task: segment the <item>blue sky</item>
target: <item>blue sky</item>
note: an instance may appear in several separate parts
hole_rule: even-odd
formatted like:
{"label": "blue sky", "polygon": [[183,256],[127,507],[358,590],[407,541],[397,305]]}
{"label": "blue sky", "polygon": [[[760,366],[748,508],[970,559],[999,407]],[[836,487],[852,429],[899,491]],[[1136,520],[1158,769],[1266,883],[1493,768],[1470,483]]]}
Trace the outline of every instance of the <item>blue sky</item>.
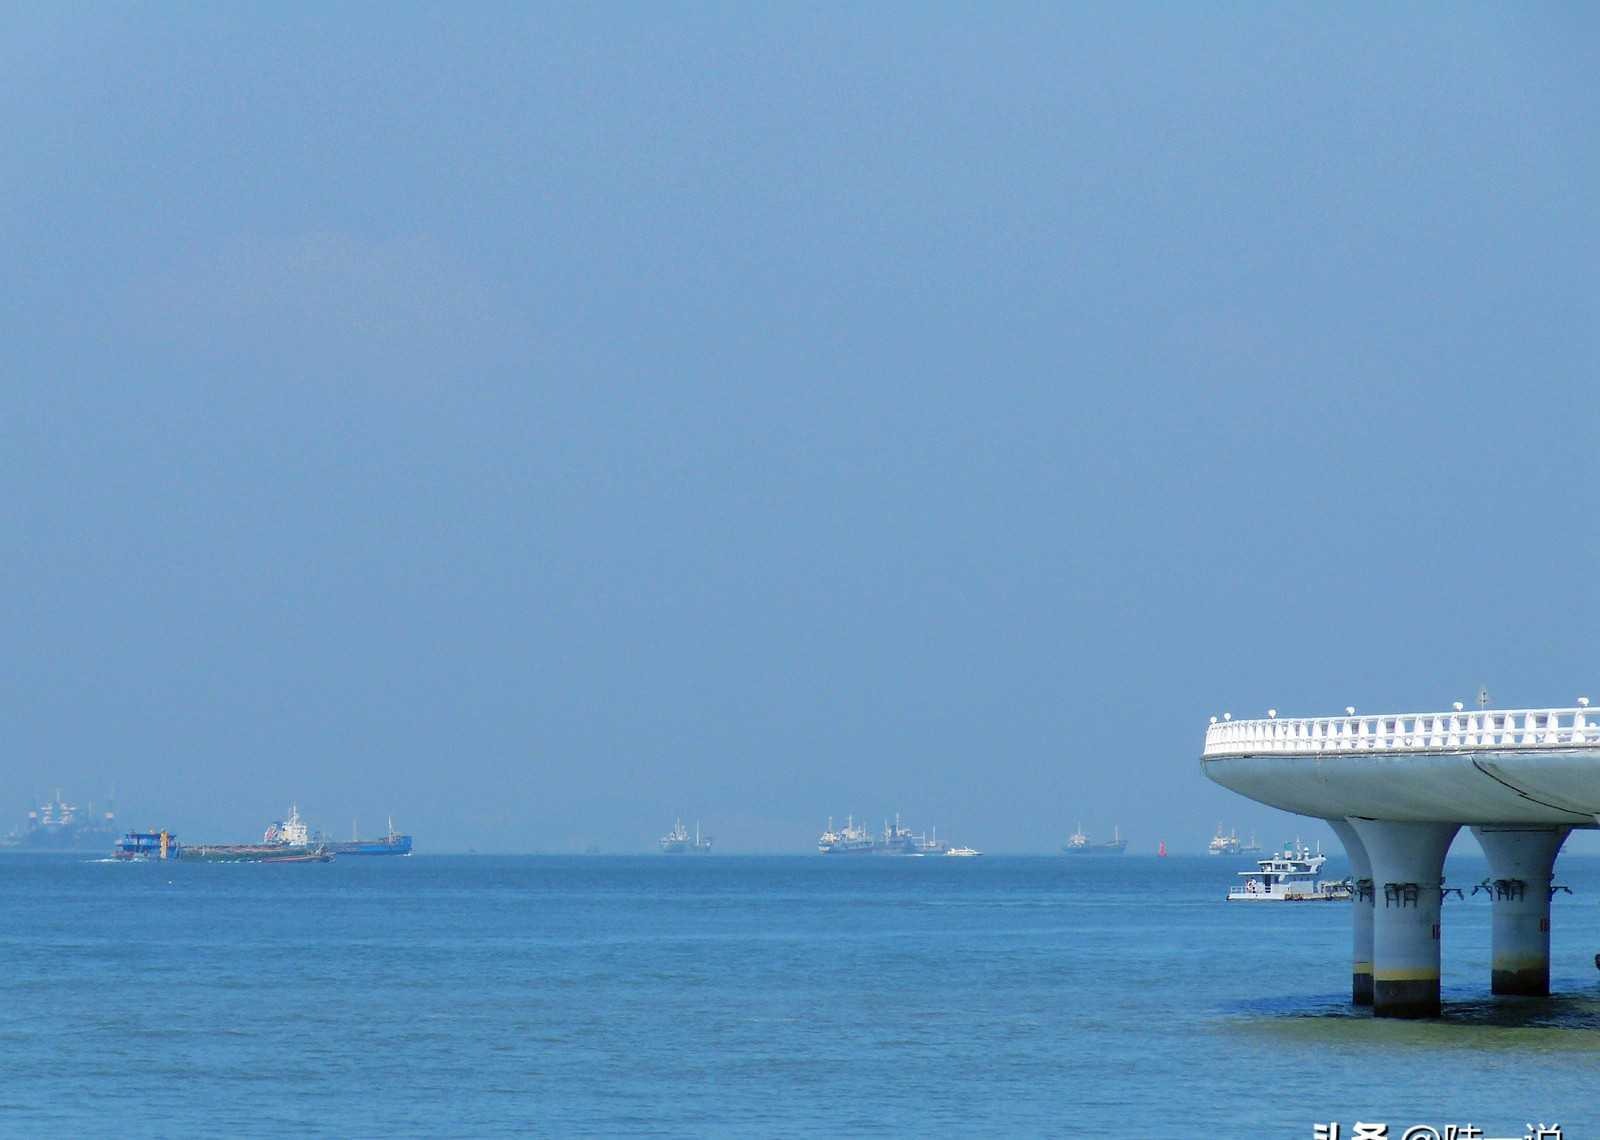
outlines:
{"label": "blue sky", "polygon": [[0,14],[0,179],[4,672],[0,821],[57,784],[85,800],[114,786],[127,817],[213,838],[253,832],[294,800],[326,827],[393,814],[431,849],[644,849],[682,812],[740,850],[805,850],[828,815],[893,813],[990,850],[1050,850],[1074,825],[1195,851],[1220,818],[1277,839],[1295,825],[1203,781],[1196,758],[1209,714],[1439,708],[1486,685],[1505,706],[1598,699],[1595,521],[1600,26],[1584,7],[1038,6],[37,6]]}

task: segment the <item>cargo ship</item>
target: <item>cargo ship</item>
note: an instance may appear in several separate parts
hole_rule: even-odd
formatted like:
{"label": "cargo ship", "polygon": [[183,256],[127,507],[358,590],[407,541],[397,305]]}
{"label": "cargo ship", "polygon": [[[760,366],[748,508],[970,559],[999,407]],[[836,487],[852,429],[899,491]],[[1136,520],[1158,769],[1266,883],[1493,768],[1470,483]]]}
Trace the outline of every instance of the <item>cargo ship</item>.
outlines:
{"label": "cargo ship", "polygon": [[[292,806],[287,819],[269,824],[260,843],[226,843],[179,845],[174,834],[164,830],[157,832],[128,832],[117,845],[113,853],[117,859],[141,861],[152,859],[221,863],[279,863],[330,862],[336,853],[318,836],[313,836],[308,826],[300,817],[296,806]],[[409,837],[394,837],[404,839],[409,851]]]}
{"label": "cargo ship", "polygon": [[278,863],[329,862],[333,857],[320,846],[308,847],[289,847],[279,844],[209,844],[185,846],[178,843],[177,836],[166,830],[147,832],[132,831],[124,835],[112,851],[116,860],[133,862],[162,861],[249,863]]}
{"label": "cargo ship", "polygon": [[948,845],[937,840],[935,827],[932,835],[912,833],[910,829],[902,826],[900,816],[897,812],[892,826],[886,819],[881,842],[877,848],[877,853],[889,855],[910,856],[936,855],[944,853]]}
{"label": "cargo ship", "polygon": [[826,829],[818,838],[818,852],[827,855],[857,855],[918,856],[943,854],[949,846],[932,835],[914,833],[902,824],[900,817],[897,813],[892,824],[886,820],[880,837],[874,837],[865,825],[856,825],[852,814],[843,829],[835,829],[831,816]]}
{"label": "cargo ship", "polygon": [[209,844],[182,847],[180,858],[187,862],[274,863],[330,862],[335,857],[321,846],[309,847],[290,847],[279,844]]}
{"label": "cargo ship", "polygon": [[85,812],[76,805],[65,801],[58,789],[53,799],[28,812],[24,824],[0,841],[0,848],[22,851],[102,852],[116,841],[115,813],[110,809],[98,814],[91,803]]}
{"label": "cargo ship", "polygon": [[1062,847],[1063,853],[1078,855],[1105,855],[1112,854],[1119,855],[1125,852],[1127,841],[1121,839],[1119,829],[1114,827],[1114,836],[1112,840],[1097,844],[1091,842],[1079,823],[1077,830]]}
{"label": "cargo ship", "polygon": [[697,821],[694,836],[690,836],[680,817],[672,830],[657,841],[663,854],[682,854],[686,853],[705,854],[712,850],[712,837],[702,835],[699,821]]}
{"label": "cargo ship", "polygon": [[1228,834],[1224,834],[1223,825],[1219,822],[1214,836],[1208,844],[1208,855],[1234,855],[1240,853],[1241,847],[1236,830]]}
{"label": "cargo ship", "polygon": [[[348,841],[322,840],[322,846],[329,854],[344,856],[381,856],[385,855],[408,856],[412,853],[412,839],[410,835],[396,833],[391,816],[388,822],[388,834],[382,838],[366,839],[357,838],[356,827],[352,826],[352,839]],[[297,813],[291,813],[294,819],[298,819]]]}
{"label": "cargo ship", "polygon": [[825,855],[852,855],[873,854],[876,845],[872,835],[864,825],[854,825],[853,815],[848,817],[845,827],[835,831],[832,817],[829,817],[827,827],[818,840],[818,851]]}
{"label": "cargo ship", "polygon": [[274,821],[264,831],[262,845],[305,850],[319,850],[331,856],[345,855],[352,856],[407,855],[412,854],[412,836],[395,832],[391,816],[387,835],[381,838],[361,839],[353,823],[351,841],[338,841],[330,839],[319,831],[313,833],[309,826],[299,815],[297,805],[292,805],[286,819]]}

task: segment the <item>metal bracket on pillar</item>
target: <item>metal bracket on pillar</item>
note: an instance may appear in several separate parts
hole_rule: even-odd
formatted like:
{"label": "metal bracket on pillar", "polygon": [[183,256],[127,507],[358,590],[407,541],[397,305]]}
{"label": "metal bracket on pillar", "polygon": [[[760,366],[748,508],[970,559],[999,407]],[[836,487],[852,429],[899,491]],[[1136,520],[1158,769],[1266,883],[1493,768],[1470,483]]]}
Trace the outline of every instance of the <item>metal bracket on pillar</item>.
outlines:
{"label": "metal bracket on pillar", "polygon": [[1417,906],[1420,887],[1418,883],[1412,882],[1386,882],[1384,886],[1385,904],[1386,908],[1392,906],[1398,907]]}
{"label": "metal bracket on pillar", "polygon": [[1373,880],[1369,878],[1361,878],[1353,881],[1352,888],[1356,901],[1366,902],[1374,900],[1374,887]]}
{"label": "metal bracket on pillar", "polygon": [[1442,883],[1439,888],[1441,893],[1441,901],[1452,893],[1454,893],[1458,899],[1464,898],[1462,888],[1453,888],[1445,886]]}
{"label": "metal bracket on pillar", "polygon": [[1552,884],[1549,889],[1549,894],[1552,899],[1557,892],[1563,892],[1568,894],[1572,894],[1570,887],[1563,885],[1558,885]]}

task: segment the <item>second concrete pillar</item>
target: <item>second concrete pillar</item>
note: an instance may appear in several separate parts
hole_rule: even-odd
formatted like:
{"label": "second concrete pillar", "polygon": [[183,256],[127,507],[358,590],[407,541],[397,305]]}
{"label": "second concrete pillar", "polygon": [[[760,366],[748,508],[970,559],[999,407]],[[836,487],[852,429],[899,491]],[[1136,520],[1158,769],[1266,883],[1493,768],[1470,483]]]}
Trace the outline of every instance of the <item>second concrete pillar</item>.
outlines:
{"label": "second concrete pillar", "polygon": [[1490,891],[1492,910],[1492,990],[1493,994],[1543,996],[1549,994],[1550,910],[1553,863],[1571,828],[1557,827],[1473,826],[1472,830],[1484,851],[1489,864],[1490,879],[1484,886]]}
{"label": "second concrete pillar", "polygon": [[1440,1013],[1440,940],[1444,858],[1460,824],[1448,823],[1382,821],[1350,817],[1351,822],[1367,854],[1373,882],[1373,1007],[1376,1016],[1408,1018],[1433,1017]]}

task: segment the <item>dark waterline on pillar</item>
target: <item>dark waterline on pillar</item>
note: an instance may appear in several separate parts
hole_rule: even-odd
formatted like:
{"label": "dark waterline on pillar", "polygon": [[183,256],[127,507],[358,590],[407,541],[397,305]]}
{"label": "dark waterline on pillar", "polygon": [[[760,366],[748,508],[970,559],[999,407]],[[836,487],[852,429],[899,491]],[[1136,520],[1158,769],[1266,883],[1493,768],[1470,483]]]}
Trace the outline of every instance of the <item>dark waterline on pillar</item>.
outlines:
{"label": "dark waterline on pillar", "polygon": [[1352,974],[1352,1004],[1359,1006],[1372,1006],[1374,1002],[1374,980],[1370,971],[1359,971]]}
{"label": "dark waterline on pillar", "polygon": [[1543,966],[1521,969],[1493,969],[1491,977],[1491,993],[1502,996],[1524,996],[1545,997],[1550,996],[1550,973],[1548,963]]}
{"label": "dark waterline on pillar", "polygon": [[1425,980],[1386,981],[1375,980],[1373,1008],[1376,1016],[1407,1019],[1434,1018],[1441,1016],[1442,1008],[1440,983],[1438,979]]}

